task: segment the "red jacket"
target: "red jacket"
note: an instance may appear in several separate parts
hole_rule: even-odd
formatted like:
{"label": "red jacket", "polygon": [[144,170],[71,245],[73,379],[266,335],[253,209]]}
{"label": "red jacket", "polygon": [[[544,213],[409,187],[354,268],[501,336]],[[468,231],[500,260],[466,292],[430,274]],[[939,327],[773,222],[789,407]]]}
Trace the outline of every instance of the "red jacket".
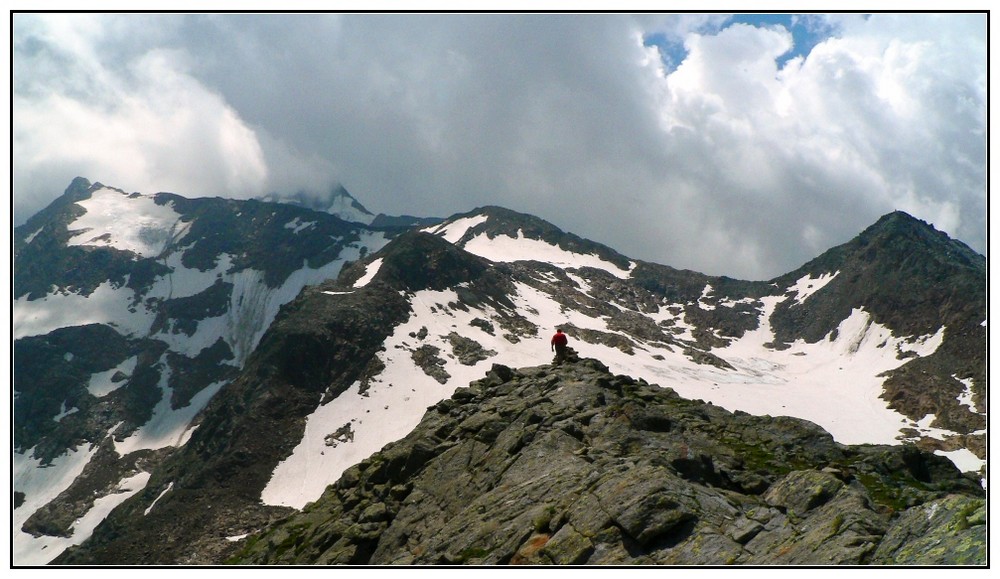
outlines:
{"label": "red jacket", "polygon": [[551,339],[551,344],[554,346],[563,346],[567,345],[568,341],[566,334],[561,332],[557,332]]}

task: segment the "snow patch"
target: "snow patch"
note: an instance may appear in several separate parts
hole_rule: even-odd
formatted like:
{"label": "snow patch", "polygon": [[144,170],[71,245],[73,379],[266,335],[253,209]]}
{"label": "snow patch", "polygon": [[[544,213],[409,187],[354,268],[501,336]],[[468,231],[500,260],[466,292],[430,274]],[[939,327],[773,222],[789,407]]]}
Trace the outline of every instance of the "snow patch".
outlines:
{"label": "snow patch", "polygon": [[973,398],[974,393],[973,390],[973,383],[971,379],[960,379],[956,376],[952,377],[965,386],[964,390],[957,398],[960,405],[968,406],[971,412],[979,414],[985,414],[985,411],[980,411],[975,404]]}
{"label": "snow patch", "polygon": [[134,291],[105,281],[88,296],[75,293],[51,293],[40,299],[30,300],[25,295],[13,302],[13,339],[47,334],[59,328],[92,324],[105,324],[114,327],[125,336],[146,336],[155,317],[143,307],[130,308]]}
{"label": "snow patch", "polygon": [[[73,545],[78,545],[91,536],[95,528],[117,507],[131,497],[145,488],[151,476],[149,472],[140,472],[119,482],[115,492],[106,496],[96,499],[91,509],[71,525],[71,537],[63,539],[63,549]],[[54,552],[52,558],[60,553]]]}
{"label": "snow patch", "polygon": [[951,451],[935,450],[934,454],[945,457],[952,461],[962,472],[971,472],[978,473],[986,464],[986,460],[981,459],[967,449],[962,449]]}
{"label": "snow patch", "polygon": [[286,229],[291,229],[293,233],[297,234],[307,228],[314,226],[317,222],[313,221],[307,222],[302,222],[299,217],[295,217],[292,221],[285,224],[284,227]]}
{"label": "snow patch", "polygon": [[[450,396],[456,389],[484,376],[495,361],[516,367],[539,364],[551,360],[547,338],[522,340],[516,344],[471,325],[473,319],[494,319],[500,314],[488,306],[484,309],[452,310],[446,305],[460,300],[453,290],[423,290],[411,296],[413,312],[408,321],[398,326],[385,343],[385,350],[378,355],[387,368],[372,379],[366,392],[362,393],[360,383],[356,383],[337,398],[318,408],[307,418],[305,435],[290,456],[277,466],[261,497],[263,503],[299,508],[317,499],[326,487],[336,481],[347,468],[370,456],[387,444],[405,436],[418,424],[428,407]],[[453,331],[479,343],[485,349],[501,353],[470,366],[461,364],[451,356],[452,349],[447,337]],[[437,346],[445,363],[444,370],[452,377],[444,384],[440,383],[414,364],[411,352],[423,345]],[[328,447],[325,437],[348,423],[354,433],[353,440]],[[414,338],[423,328],[427,329],[425,340]]]}
{"label": "snow patch", "polygon": [[62,401],[60,412],[53,419],[54,421],[59,422],[65,417],[69,415],[73,414],[79,411],[78,407],[67,408],[66,401]]}
{"label": "snow patch", "polygon": [[365,274],[354,283],[353,288],[361,288],[366,286],[373,279],[380,269],[383,261],[383,258],[377,258],[367,265]]}
{"label": "snow patch", "polygon": [[173,489],[173,480],[168,485],[157,497],[145,510],[143,514],[146,516],[150,513],[160,499],[168,493]]}
{"label": "snow patch", "polygon": [[528,260],[546,262],[561,268],[576,268],[589,267],[603,270],[619,278],[627,279],[636,265],[633,261],[627,270],[622,270],[616,265],[593,254],[582,254],[570,252],[543,241],[524,237],[523,230],[518,230],[518,238],[500,235],[491,239],[485,234],[479,234],[464,244],[465,250],[495,262],[510,262]]}
{"label": "snow patch", "polygon": [[183,251],[175,251],[160,262],[170,268],[171,272],[159,278],[145,295],[146,298],[174,299],[193,296],[202,292],[209,288],[221,278],[224,282],[233,262],[233,256],[225,253],[218,256],[215,266],[211,269],[203,271],[196,268],[186,268],[182,263]]}
{"label": "snow patch", "polygon": [[161,399],[157,404],[149,421],[123,441],[114,441],[116,451],[123,456],[138,450],[149,449],[153,450],[168,447],[177,447],[183,445],[193,432],[190,428],[191,422],[197,413],[201,411],[211,398],[226,382],[217,382],[208,386],[195,395],[187,406],[173,410],[171,403],[172,390],[167,386],[171,370],[166,363],[165,353],[158,364],[162,368],[158,385],[161,391]]}
{"label": "snow patch", "polygon": [[[175,353],[184,355],[189,358],[193,358],[203,351],[216,343],[220,337],[225,340],[231,335],[230,330],[232,326],[232,316],[225,313],[218,316],[195,321],[195,332],[189,336],[184,333],[177,333],[170,331],[169,327],[165,327],[162,331],[151,337],[167,343],[170,350]],[[228,361],[229,364],[239,367],[244,360],[238,359]]]}
{"label": "snow patch", "polygon": [[579,291],[589,297],[594,297],[590,295],[593,289],[590,283],[586,280],[579,276],[575,274],[570,272],[566,272],[567,277],[575,282],[579,287]]}
{"label": "snow patch", "polygon": [[756,300],[753,298],[742,298],[738,300],[724,300],[720,301],[719,305],[720,307],[733,308],[737,305],[742,304],[753,304]]}
{"label": "snow patch", "polygon": [[87,387],[90,394],[97,398],[101,398],[109,394],[125,384],[125,379],[116,383],[112,381],[113,376],[119,372],[130,378],[138,363],[138,356],[134,356],[125,360],[114,368],[105,371],[92,374]]}
{"label": "snow patch", "polygon": [[708,299],[714,294],[714,289],[711,284],[707,284],[703,290],[701,295],[697,301],[699,307],[704,310],[709,311],[713,311],[717,307],[704,301]]}
{"label": "snow patch", "polygon": [[609,333],[606,321],[602,318],[589,316],[574,309],[568,309],[552,299],[549,295],[529,285],[519,282],[515,282],[516,293],[510,297],[516,307],[516,311],[533,321],[541,327],[548,330],[553,330],[566,324],[571,324],[582,329],[591,329]]}
{"label": "snow patch", "polygon": [[143,257],[157,257],[169,243],[178,241],[187,230],[180,222],[180,215],[174,211],[171,204],[157,205],[152,197],[135,194],[129,194],[109,188],[104,188],[93,192],[90,198],[76,203],[87,212],[67,226],[69,232],[80,231],[68,241],[68,245],[104,246],[133,252]]}
{"label": "snow patch", "polygon": [[[695,339],[693,333],[695,327],[684,320],[684,306],[681,304],[674,304],[664,301],[664,303],[658,304],[656,312],[645,313],[644,315],[666,331],[674,336],[676,340],[693,342]],[[671,312],[672,309],[676,310],[678,313]]]}
{"label": "snow patch", "polygon": [[362,223],[369,226],[374,220],[375,216],[363,211],[356,206],[355,200],[347,195],[339,194],[326,209],[325,211],[345,221]]}
{"label": "snow patch", "polygon": [[839,274],[839,271],[831,274],[827,273],[821,275],[817,278],[814,278],[809,275],[804,276],[798,280],[786,290],[786,295],[793,292],[796,294],[794,299],[797,304],[803,304],[807,298],[824,288],[828,284]]}
{"label": "snow patch", "polygon": [[918,421],[909,423],[911,427],[919,431],[921,435],[939,439],[943,439],[955,433],[947,430],[932,426],[932,424],[936,419],[936,415],[932,414],[927,414]]}
{"label": "snow patch", "polygon": [[39,234],[44,230],[44,226],[43,226],[36,231],[30,234],[25,238],[24,242],[26,245],[31,243],[32,240]]}
{"label": "snow patch", "polygon": [[[763,297],[764,309],[761,326],[723,348],[712,349],[712,353],[727,361],[735,370],[690,364],[684,359],[658,371],[681,396],[708,400],[731,411],[740,410],[759,415],[792,415],[817,423],[833,435],[837,441],[846,444],[874,443],[899,444],[900,429],[906,426],[906,417],[888,408],[881,396],[884,379],[878,375],[906,362],[897,357],[897,350],[912,345],[906,338],[894,338],[888,329],[872,321],[868,313],[857,309],[838,326],[835,340],[830,337],[813,344],[798,340],[785,350],[771,350],[762,345],[773,341],[773,332],[767,321],[781,297]],[[932,353],[933,337],[924,337],[915,341],[922,346],[920,356]]]}
{"label": "snow patch", "polygon": [[914,354],[920,357],[924,357],[933,354],[943,342],[945,329],[942,325],[935,334],[927,336],[918,337],[907,340],[901,340],[898,345],[900,352],[905,353]]}
{"label": "snow patch", "polygon": [[457,244],[471,228],[489,220],[488,215],[478,215],[467,217],[457,219],[451,222],[423,229],[423,232],[440,236],[453,244]]}

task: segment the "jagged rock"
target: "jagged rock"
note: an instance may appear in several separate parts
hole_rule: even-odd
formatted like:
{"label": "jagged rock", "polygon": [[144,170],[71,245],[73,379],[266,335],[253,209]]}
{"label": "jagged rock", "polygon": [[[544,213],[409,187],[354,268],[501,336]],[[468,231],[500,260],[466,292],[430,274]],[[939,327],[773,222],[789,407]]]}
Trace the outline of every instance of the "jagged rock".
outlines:
{"label": "jagged rock", "polygon": [[474,327],[480,328],[485,332],[490,335],[495,335],[495,329],[494,324],[488,321],[481,318],[475,318],[469,323]]}
{"label": "jagged rock", "polygon": [[493,350],[488,350],[484,348],[477,342],[471,339],[461,336],[457,332],[452,332],[448,337],[449,342],[452,347],[453,354],[461,364],[471,366],[475,365],[479,361],[488,359],[498,353]]}
{"label": "jagged rock", "polygon": [[413,362],[426,374],[443,384],[447,382],[451,375],[444,368],[445,360],[440,357],[440,349],[435,346],[425,344],[415,349],[411,354]]}
{"label": "jagged rock", "polygon": [[959,495],[951,495],[937,501],[933,501],[907,511],[895,521],[876,551],[873,562],[877,564],[913,565],[978,565],[987,560],[987,515],[986,504],[983,499]]}
{"label": "jagged rock", "polygon": [[[681,398],[672,391],[612,373],[600,362],[585,358],[579,362],[514,370],[495,364],[487,376],[431,408],[412,434],[352,468],[317,501],[284,522],[248,539],[233,563],[248,564],[751,564],[832,565],[986,561],[982,488],[932,456],[910,447],[851,447],[838,444],[817,426],[799,419],[752,416]],[[964,525],[960,553],[951,558],[943,548],[924,553],[913,544]],[[910,510],[895,511],[900,499],[915,504]]]}
{"label": "jagged rock", "polygon": [[767,503],[794,513],[803,514],[812,509],[829,502],[844,486],[843,482],[827,472],[805,471],[798,471],[789,474],[772,486],[763,497]]}

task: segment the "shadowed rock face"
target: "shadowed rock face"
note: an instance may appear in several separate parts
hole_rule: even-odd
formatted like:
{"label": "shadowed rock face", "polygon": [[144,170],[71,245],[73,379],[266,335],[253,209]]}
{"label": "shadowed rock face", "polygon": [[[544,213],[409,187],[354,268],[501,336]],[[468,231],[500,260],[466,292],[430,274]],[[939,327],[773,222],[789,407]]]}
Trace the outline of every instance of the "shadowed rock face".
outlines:
{"label": "shadowed rock face", "polygon": [[496,364],[485,377],[429,409],[419,426],[408,436],[352,468],[315,503],[263,533],[248,538],[244,550],[230,562],[245,564],[834,564],[985,564],[986,557],[985,501],[981,487],[961,475],[947,460],[911,447],[843,446],[811,422],[785,417],[757,417],[678,397],[673,391],[612,374],[597,360],[585,359],[578,362],[513,370]]}

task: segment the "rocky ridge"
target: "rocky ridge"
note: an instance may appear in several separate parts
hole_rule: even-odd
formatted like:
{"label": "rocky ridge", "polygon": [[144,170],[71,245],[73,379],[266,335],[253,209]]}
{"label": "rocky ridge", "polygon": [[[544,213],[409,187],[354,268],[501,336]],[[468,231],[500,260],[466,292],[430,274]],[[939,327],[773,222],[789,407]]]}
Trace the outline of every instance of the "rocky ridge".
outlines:
{"label": "rocky ridge", "polygon": [[570,363],[514,369],[495,364],[487,376],[429,409],[412,434],[351,468],[320,499],[276,525],[245,540],[245,547],[228,562],[239,564],[326,564],[445,565],[459,564],[606,565],[635,564],[715,565],[982,565],[986,559],[985,495],[976,482],[960,474],[948,460],[907,446],[841,446],[815,424],[789,417],[753,416],[678,397],[673,391],[610,372],[599,360],[585,359]]}

